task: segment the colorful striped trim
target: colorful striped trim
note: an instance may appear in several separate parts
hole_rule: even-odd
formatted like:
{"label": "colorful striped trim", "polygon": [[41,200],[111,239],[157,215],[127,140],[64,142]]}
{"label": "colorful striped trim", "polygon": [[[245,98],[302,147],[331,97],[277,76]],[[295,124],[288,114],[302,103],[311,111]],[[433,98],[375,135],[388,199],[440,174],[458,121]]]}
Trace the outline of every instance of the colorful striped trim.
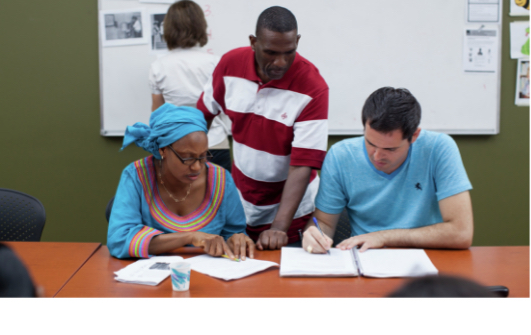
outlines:
{"label": "colorful striped trim", "polygon": [[226,171],[222,168],[207,162],[206,164],[208,169],[207,180],[207,192],[203,201],[200,206],[196,210],[189,214],[184,216],[179,216],[168,209],[160,197],[156,180],[153,155],[135,162],[135,166],[137,170],[137,174],[143,186],[143,190],[152,216],[159,224],[171,231],[184,232],[196,231],[208,225],[215,217],[223,198],[225,190],[225,175]]}
{"label": "colorful striped trim", "polygon": [[137,257],[148,258],[148,247],[150,242],[153,237],[157,235],[162,233],[162,232],[148,226],[144,226],[140,231],[135,234],[130,243],[129,248],[129,255],[132,257]]}

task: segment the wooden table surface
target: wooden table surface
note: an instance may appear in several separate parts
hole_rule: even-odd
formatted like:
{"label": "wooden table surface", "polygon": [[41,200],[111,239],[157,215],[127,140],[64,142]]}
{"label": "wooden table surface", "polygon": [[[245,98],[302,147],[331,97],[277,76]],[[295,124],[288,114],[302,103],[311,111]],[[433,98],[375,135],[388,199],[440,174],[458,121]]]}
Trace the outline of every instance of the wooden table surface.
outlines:
{"label": "wooden table surface", "polygon": [[[385,296],[406,282],[406,278],[367,278],[363,277],[343,278],[280,278],[278,268],[272,268],[245,278],[227,282],[192,271],[190,290],[185,292],[172,291],[171,282],[169,278],[156,287],[114,281],[114,272],[136,260],[120,260],[110,256],[107,247],[102,246],[61,290],[56,297],[381,297]],[[529,246],[524,247],[473,247],[468,250],[426,250],[428,255],[441,274],[457,275],[474,280],[484,285],[503,285],[509,287],[511,297],[529,297]],[[280,262],[280,250],[275,251],[259,251],[255,254],[257,259]],[[173,253],[187,258],[203,254],[200,248],[180,248]]]}
{"label": "wooden table surface", "polygon": [[26,266],[34,282],[34,284],[43,288],[45,297],[54,297],[59,291],[74,275],[102,244],[98,243],[78,243],[56,242],[2,242],[12,249]]}

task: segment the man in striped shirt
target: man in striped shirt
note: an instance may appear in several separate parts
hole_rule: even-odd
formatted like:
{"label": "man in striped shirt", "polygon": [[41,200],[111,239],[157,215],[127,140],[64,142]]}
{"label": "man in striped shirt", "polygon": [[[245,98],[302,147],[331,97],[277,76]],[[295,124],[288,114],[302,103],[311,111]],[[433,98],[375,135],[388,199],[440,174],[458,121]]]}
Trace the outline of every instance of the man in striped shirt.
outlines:
{"label": "man in striped shirt", "polygon": [[257,242],[257,249],[276,249],[299,241],[299,229],[303,228],[314,211],[314,200],[318,189],[319,179],[315,169],[320,169],[326,153],[328,133],[327,119],[328,115],[328,87],[315,66],[296,52],[299,38],[296,19],[290,11],[282,7],[275,6],[267,9],[259,15],[256,30],[256,36],[250,35],[251,46],[232,50],[222,57],[196,106],[202,110],[208,123],[222,111],[232,120],[233,150],[234,161],[232,174],[240,195],[246,216],[248,235]]}

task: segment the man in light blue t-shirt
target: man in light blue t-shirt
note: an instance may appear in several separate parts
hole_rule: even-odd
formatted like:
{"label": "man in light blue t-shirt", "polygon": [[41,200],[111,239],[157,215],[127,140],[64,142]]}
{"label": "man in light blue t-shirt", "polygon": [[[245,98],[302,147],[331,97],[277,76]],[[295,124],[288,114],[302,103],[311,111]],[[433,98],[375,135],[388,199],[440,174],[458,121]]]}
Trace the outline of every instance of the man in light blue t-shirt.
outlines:
{"label": "man in light blue t-shirt", "polygon": [[467,248],[471,245],[473,234],[473,216],[469,191],[472,187],[469,181],[456,144],[449,135],[420,129],[421,108],[414,96],[408,90],[385,87],[373,92],[366,101],[362,111],[362,119],[364,126],[364,136],[345,140],[333,145],[327,154],[322,168],[320,186],[316,201],[315,215],[325,236],[321,235],[312,220],[306,225],[302,245],[308,252],[323,253],[331,247],[334,233],[341,211],[347,209],[352,232],[350,237],[336,246],[341,249],[350,249],[359,245],[362,252],[369,248],[396,247],[440,248]]}

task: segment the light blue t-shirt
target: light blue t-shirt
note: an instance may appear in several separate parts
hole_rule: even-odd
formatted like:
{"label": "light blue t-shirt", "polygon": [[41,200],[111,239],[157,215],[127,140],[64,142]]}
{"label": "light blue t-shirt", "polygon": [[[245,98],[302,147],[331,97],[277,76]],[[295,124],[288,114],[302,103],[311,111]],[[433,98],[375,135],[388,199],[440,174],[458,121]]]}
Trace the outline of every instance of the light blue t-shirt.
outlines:
{"label": "light blue t-shirt", "polygon": [[340,214],[346,206],[352,230],[351,236],[364,234],[381,230],[415,228],[442,222],[438,201],[448,197],[471,189],[472,187],[468,179],[457,145],[451,137],[445,134],[422,130],[419,137],[410,147],[407,158],[399,168],[389,175],[377,170],[370,161],[366,151],[364,137],[344,140],[333,145],[327,154],[322,167],[320,187],[316,200],[316,207],[325,213]]}

